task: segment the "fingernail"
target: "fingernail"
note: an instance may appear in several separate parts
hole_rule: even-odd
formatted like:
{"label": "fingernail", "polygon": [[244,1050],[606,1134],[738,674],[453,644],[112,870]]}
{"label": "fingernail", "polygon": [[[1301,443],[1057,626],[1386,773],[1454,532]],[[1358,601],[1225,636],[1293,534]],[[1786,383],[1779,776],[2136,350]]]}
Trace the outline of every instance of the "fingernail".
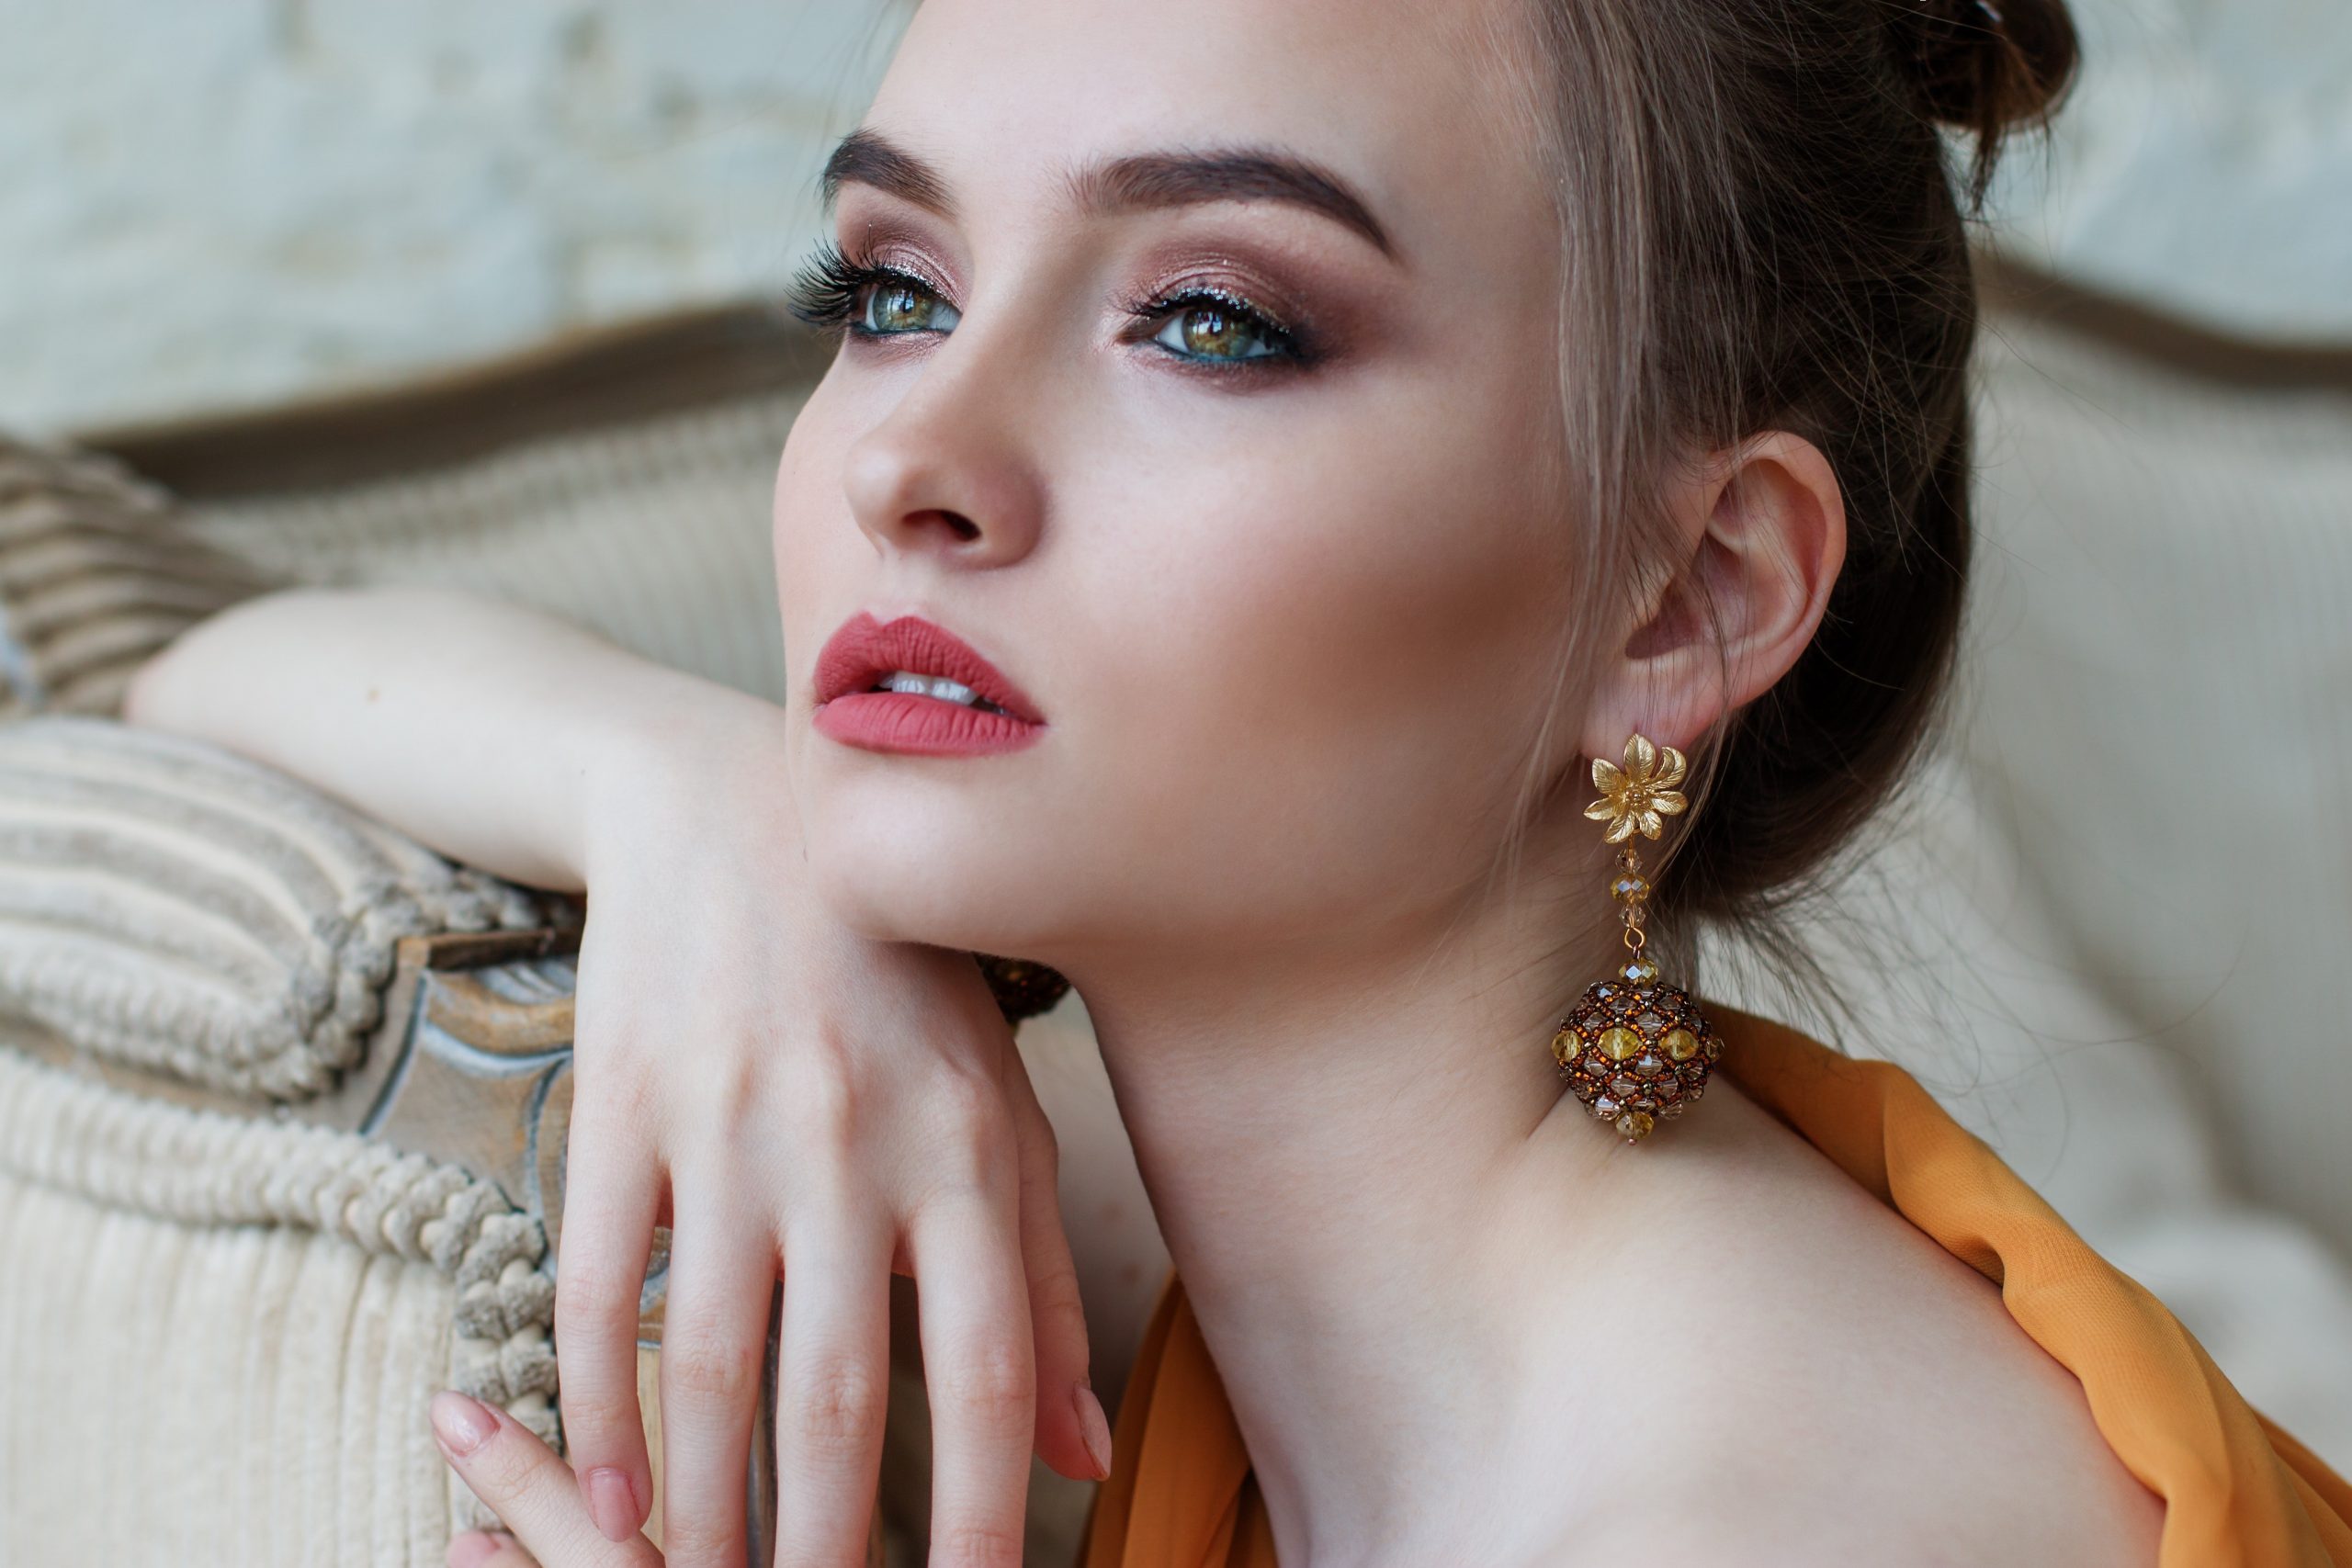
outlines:
{"label": "fingernail", "polygon": [[443,1391],[435,1395],[430,1406],[430,1417],[436,1437],[442,1445],[458,1458],[470,1454],[496,1430],[496,1424],[486,1409],[475,1400],[455,1391]]}
{"label": "fingernail", "polygon": [[601,1466],[590,1470],[582,1479],[589,1508],[600,1532],[614,1543],[623,1543],[638,1533],[642,1523],[630,1481],[617,1467]]}
{"label": "fingernail", "polygon": [[500,1541],[489,1533],[475,1531],[459,1535],[452,1540],[446,1556],[447,1568],[476,1568],[494,1555],[500,1548]]}
{"label": "fingernail", "polygon": [[1090,1388],[1080,1385],[1075,1390],[1073,1398],[1084,1444],[1096,1467],[1096,1480],[1105,1479],[1110,1473],[1113,1457],[1112,1435],[1102,1404]]}

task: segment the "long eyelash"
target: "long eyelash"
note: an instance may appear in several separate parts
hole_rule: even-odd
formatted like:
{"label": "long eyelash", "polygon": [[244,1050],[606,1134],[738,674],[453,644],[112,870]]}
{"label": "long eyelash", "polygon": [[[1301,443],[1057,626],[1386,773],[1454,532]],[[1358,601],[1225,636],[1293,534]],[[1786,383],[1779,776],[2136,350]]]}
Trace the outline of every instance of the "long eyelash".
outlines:
{"label": "long eyelash", "polygon": [[786,290],[786,306],[795,317],[823,333],[847,330],[857,311],[857,295],[868,285],[879,282],[901,282],[933,292],[930,282],[911,273],[876,265],[845,254],[831,239],[820,239],[809,258],[799,266]]}
{"label": "long eyelash", "polygon": [[1137,298],[1123,306],[1127,314],[1142,322],[1158,322],[1187,306],[1211,304],[1238,315],[1276,346],[1277,354],[1220,364],[1206,359],[1192,362],[1213,372],[1256,371],[1310,364],[1318,355],[1306,334],[1279,322],[1238,295],[1216,288],[1196,285],[1162,295]]}
{"label": "long eyelash", "polygon": [[[848,255],[830,238],[820,238],[807,259],[797,270],[784,293],[787,310],[799,320],[820,332],[837,333],[851,329],[860,292],[870,284],[897,281],[933,292],[931,283],[916,275]],[[1122,309],[1139,323],[1159,323],[1175,312],[1193,305],[1213,305],[1238,315],[1277,347],[1274,355],[1221,364],[1206,359],[1191,362],[1194,367],[1216,373],[1272,370],[1311,364],[1320,355],[1306,333],[1283,324],[1237,294],[1217,288],[1193,286],[1164,294],[1135,298]]]}
{"label": "long eyelash", "polygon": [[808,259],[797,269],[785,292],[786,307],[795,317],[821,332],[845,324],[852,309],[854,291],[865,281],[865,269],[852,263],[830,239],[820,239]]}

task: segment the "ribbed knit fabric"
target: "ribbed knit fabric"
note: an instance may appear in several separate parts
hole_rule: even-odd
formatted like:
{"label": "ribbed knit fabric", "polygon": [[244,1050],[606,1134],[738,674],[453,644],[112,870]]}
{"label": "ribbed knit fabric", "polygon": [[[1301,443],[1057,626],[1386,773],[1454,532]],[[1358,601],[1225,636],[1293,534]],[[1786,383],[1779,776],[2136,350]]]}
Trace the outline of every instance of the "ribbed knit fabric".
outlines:
{"label": "ribbed knit fabric", "polygon": [[556,1436],[551,1283],[541,1229],[492,1186],[454,1167],[344,1133],[190,1110],[123,1092],[0,1048],[0,1257],[9,1260],[0,1298],[0,1563],[419,1568],[441,1563],[452,1530],[492,1519],[439,1460],[426,1436],[425,1406],[434,1390],[455,1385],[502,1405],[545,1437]]}
{"label": "ribbed knit fabric", "polygon": [[[1845,1058],[1790,1029],[1723,1008],[1710,1010],[1726,1047],[1719,1068],[1869,1191],[1997,1285],[2017,1325],[2082,1382],[2098,1428],[2130,1472],[2166,1501],[2160,1568],[2346,1568],[2352,1563],[2352,1486],[2254,1411],[2168,1310],[2104,1259],[1898,1066]],[[1116,1426],[1112,1475],[1099,1493],[1080,1568],[1275,1568],[1274,1546],[1237,1425],[1180,1281],[1170,1275],[1146,1336]]]}
{"label": "ribbed knit fabric", "polygon": [[270,573],[179,530],[170,497],[109,459],[85,452],[30,446],[0,436],[0,718],[29,712],[103,713],[116,709],[130,674],[140,662],[195,622],[272,584]]}
{"label": "ribbed knit fabric", "polygon": [[44,716],[0,726],[0,1012],[37,1021],[87,1053],[249,1098],[297,1100],[317,1094],[359,1060],[404,936],[530,928],[561,922],[570,907],[459,866],[296,780],[208,744],[96,718]]}

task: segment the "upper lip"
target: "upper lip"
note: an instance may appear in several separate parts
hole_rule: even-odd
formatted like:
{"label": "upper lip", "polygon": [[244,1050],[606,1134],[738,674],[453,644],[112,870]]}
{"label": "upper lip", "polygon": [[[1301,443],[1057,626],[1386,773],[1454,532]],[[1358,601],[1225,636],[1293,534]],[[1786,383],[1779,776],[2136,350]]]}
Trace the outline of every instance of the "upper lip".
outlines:
{"label": "upper lip", "polygon": [[920,616],[905,615],[885,623],[862,611],[845,621],[828,640],[819,655],[814,675],[815,700],[820,705],[842,695],[867,691],[884,676],[898,671],[955,680],[1018,719],[1035,724],[1045,721],[1034,704],[989,661],[955,634]]}

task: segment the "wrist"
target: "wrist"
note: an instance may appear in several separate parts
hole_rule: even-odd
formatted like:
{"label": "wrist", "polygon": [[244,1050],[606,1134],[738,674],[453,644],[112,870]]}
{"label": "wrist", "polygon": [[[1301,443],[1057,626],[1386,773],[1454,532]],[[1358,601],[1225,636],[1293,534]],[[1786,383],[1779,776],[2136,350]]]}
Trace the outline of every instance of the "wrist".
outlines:
{"label": "wrist", "polygon": [[599,709],[575,750],[576,807],[571,835],[573,861],[593,891],[600,869],[616,871],[652,839],[706,830],[742,840],[788,841],[797,863],[797,825],[791,804],[783,707],[681,671],[648,671],[624,692],[601,693]]}

